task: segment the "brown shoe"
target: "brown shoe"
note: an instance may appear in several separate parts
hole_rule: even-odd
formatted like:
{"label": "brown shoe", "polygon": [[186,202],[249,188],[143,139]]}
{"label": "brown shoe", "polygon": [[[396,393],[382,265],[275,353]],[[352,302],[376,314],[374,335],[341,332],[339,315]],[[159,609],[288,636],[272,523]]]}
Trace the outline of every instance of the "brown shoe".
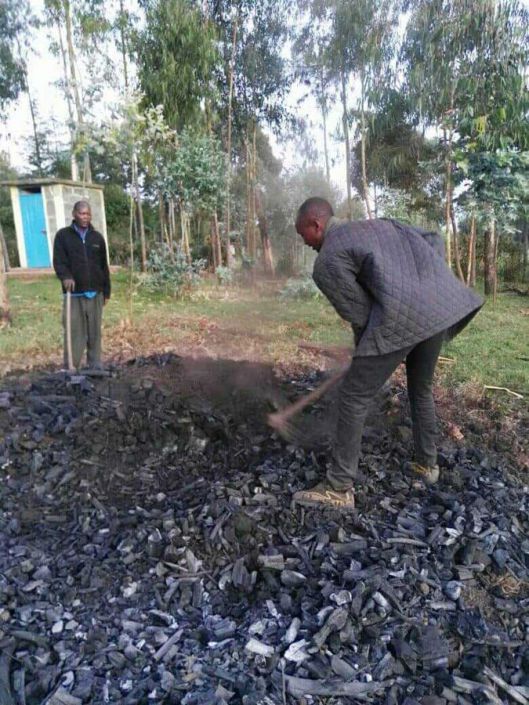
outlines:
{"label": "brown shoe", "polygon": [[293,502],[306,507],[324,508],[326,507],[343,510],[350,510],[354,509],[355,505],[354,491],[352,489],[341,491],[334,490],[331,486],[323,482],[310,489],[297,491],[293,496]]}
{"label": "brown shoe", "polygon": [[432,485],[437,483],[440,474],[438,465],[431,467],[424,466],[416,462],[407,462],[405,465],[405,471],[421,479],[428,485]]}

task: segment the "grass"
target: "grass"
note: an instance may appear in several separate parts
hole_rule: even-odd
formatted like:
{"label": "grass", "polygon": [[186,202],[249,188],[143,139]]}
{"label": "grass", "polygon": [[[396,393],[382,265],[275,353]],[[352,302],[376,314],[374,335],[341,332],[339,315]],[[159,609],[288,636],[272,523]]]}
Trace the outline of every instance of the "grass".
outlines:
{"label": "grass", "polygon": [[[279,299],[276,287],[260,285],[253,289],[221,288],[209,282],[188,301],[178,301],[158,293],[150,293],[140,287],[134,291],[132,319],[129,314],[127,274],[123,272],[113,275],[113,295],[104,313],[104,346],[106,355],[118,360],[138,355],[171,350],[186,354],[194,350],[240,359],[261,359],[277,364],[320,364],[313,354],[299,351],[299,341],[347,346],[351,344],[351,331],[324,300],[300,301]],[[443,376],[447,384],[473,383],[503,386],[529,395],[529,363],[521,358],[528,358],[529,322],[529,300],[512,294],[500,294],[494,307],[491,301],[464,332],[448,345],[443,353],[455,359],[455,364],[443,365]],[[35,279],[9,279],[9,286],[13,323],[11,327],[0,332],[0,372],[60,363],[62,343],[61,316],[61,296],[57,280],[52,275]]]}

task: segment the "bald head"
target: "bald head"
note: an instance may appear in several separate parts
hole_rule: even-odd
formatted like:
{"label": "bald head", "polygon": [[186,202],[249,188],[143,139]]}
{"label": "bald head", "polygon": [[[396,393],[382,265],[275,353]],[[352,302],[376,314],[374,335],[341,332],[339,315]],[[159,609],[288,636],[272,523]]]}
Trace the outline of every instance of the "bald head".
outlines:
{"label": "bald head", "polygon": [[332,207],[326,199],[319,197],[313,197],[306,200],[300,207],[298,211],[298,218],[313,217],[318,217],[327,220],[334,215]]}
{"label": "bald head", "polygon": [[334,214],[333,210],[330,204],[326,199],[318,197],[314,197],[306,200],[299,208],[296,220],[296,230],[302,237],[306,245],[318,251],[321,247],[326,225],[328,221]]}

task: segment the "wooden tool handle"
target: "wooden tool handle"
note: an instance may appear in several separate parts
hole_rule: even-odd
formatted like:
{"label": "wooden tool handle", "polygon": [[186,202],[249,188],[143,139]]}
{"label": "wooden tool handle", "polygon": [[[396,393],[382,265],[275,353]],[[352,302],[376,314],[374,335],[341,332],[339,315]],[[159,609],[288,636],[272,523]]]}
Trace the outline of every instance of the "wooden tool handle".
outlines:
{"label": "wooden tool handle", "polygon": [[72,340],[71,329],[71,294],[68,290],[66,293],[66,339],[67,357],[67,361],[68,369],[73,370]]}
{"label": "wooden tool handle", "polygon": [[283,409],[268,416],[268,423],[273,427],[282,424],[311,404],[318,400],[330,389],[338,383],[346,374],[348,366],[332,376],[311,392],[302,397]]}

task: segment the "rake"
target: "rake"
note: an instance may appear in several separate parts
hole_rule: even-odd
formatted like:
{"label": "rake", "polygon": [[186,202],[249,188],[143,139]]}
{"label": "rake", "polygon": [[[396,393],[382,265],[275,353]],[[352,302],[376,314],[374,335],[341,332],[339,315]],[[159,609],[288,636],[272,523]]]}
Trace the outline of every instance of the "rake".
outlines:
{"label": "rake", "polygon": [[312,391],[281,410],[268,415],[267,420],[268,425],[289,442],[302,443],[306,440],[306,433],[297,425],[292,422],[292,419],[304,409],[317,401],[344,378],[348,369],[348,365],[323,382],[322,384]]}

